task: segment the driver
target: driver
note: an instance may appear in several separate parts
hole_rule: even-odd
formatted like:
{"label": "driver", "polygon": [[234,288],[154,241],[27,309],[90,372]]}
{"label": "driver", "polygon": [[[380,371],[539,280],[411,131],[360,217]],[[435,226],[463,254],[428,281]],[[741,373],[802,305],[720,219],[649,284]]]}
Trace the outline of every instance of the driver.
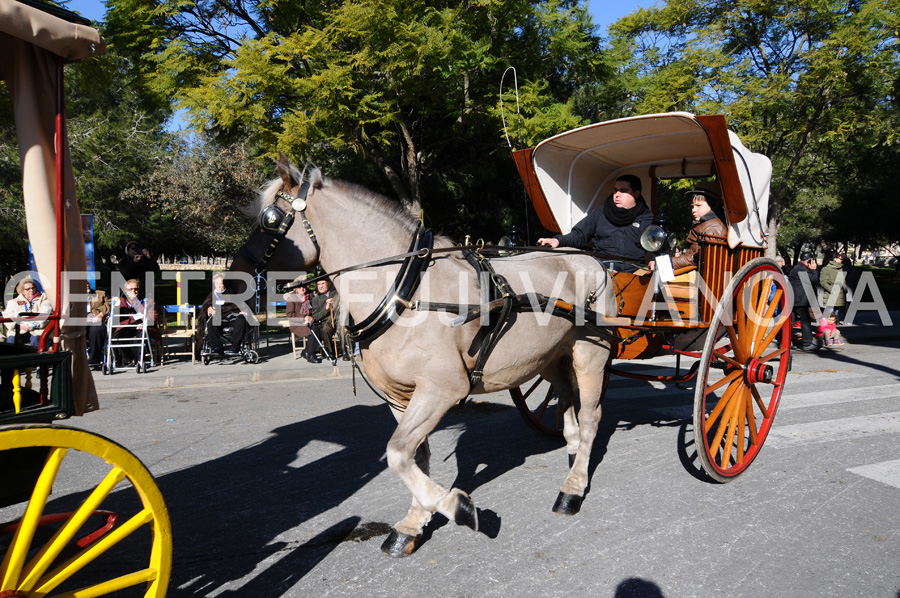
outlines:
{"label": "driver", "polygon": [[[595,209],[573,227],[570,233],[549,238],[538,238],[537,244],[553,247],[585,247],[592,241],[593,251],[634,260],[645,260],[645,251],[640,243],[641,234],[652,223],[653,215],[642,196],[640,178],[634,175],[627,174],[616,178],[614,193],[605,202],[601,209]],[[633,264],[625,264],[617,268],[622,271],[634,271],[638,267]]]}

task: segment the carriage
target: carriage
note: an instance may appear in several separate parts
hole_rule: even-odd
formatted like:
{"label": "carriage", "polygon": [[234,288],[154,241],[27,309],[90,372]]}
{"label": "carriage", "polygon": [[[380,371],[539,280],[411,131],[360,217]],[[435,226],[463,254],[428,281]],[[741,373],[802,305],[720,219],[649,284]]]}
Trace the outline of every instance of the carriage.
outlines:
{"label": "carriage", "polygon": [[[415,551],[434,512],[477,530],[478,516],[471,497],[460,488],[444,488],[429,477],[428,435],[448,410],[471,395],[509,390],[528,422],[543,433],[565,437],[569,471],[552,510],[569,516],[580,512],[589,479],[588,465],[601,414],[600,404],[610,374],[641,376],[615,367],[610,361],[642,359],[668,352],[698,360],[683,374],[643,378],[666,382],[695,381],[694,424],[700,463],[711,478],[725,483],[744,472],[758,454],[772,424],[790,365],[790,289],[776,262],[763,256],[771,166],[768,159],[745,149],[722,117],[673,113],[629,118],[591,125],[561,134],[513,155],[544,227],[564,233],[610,193],[618,175],[639,175],[651,209],[658,212],[657,191],[669,179],[716,179],[723,193],[728,236],[703,238],[697,265],[674,271],[664,279],[656,272],[616,268],[617,259],[579,250],[462,245],[426,230],[411,211],[360,186],[326,178],[318,168],[298,169],[281,153],[278,174],[258,199],[259,226],[236,255],[233,267],[247,272],[312,270],[317,265],[338,282],[344,336],[359,372],[390,408],[398,423],[387,448],[388,463],[413,494],[413,504],[382,545],[388,556],[403,557]],[[661,224],[648,228],[643,248],[659,256],[672,246]]]}
{"label": "carriage", "polygon": [[132,453],[114,441],[86,431],[53,423],[97,408],[97,398],[87,361],[85,339],[76,321],[86,310],[83,293],[86,273],[83,236],[65,130],[63,74],[64,64],[103,54],[105,43],[88,21],[64,9],[32,0],[0,0],[0,71],[13,99],[21,160],[28,229],[40,282],[54,306],[37,348],[0,343],[0,579],[0,596],[97,596],[133,592],[154,597],[165,596],[171,571],[172,543],[170,524],[165,502],[150,472]]}
{"label": "carriage", "polygon": [[[666,376],[642,374],[609,365],[607,373],[654,382],[684,383],[696,378],[693,417],[698,453],[707,475],[724,483],[743,473],[759,453],[773,420],[790,366],[788,286],[776,261],[764,257],[771,165],[767,157],[749,151],[734,132],[728,130],[723,115],[702,116],[676,112],[632,117],[585,126],[552,137],[532,148],[512,153],[529,196],[544,228],[564,234],[611,193],[615,178],[628,173],[642,178],[645,199],[655,215],[660,216],[659,193],[662,182],[682,179],[705,180],[714,177],[721,189],[728,236],[701,236],[696,264],[673,271],[674,279],[664,282],[647,271],[611,272],[616,288],[619,326],[611,325],[620,339],[615,356],[618,360],[640,360],[668,353],[676,355],[676,372]],[[512,398],[530,425],[545,435],[561,435],[561,413],[555,408],[556,392],[539,379],[524,387],[511,389]],[[667,253],[672,237],[658,227],[645,234],[645,249],[652,253]],[[682,374],[680,357],[697,360]]]}

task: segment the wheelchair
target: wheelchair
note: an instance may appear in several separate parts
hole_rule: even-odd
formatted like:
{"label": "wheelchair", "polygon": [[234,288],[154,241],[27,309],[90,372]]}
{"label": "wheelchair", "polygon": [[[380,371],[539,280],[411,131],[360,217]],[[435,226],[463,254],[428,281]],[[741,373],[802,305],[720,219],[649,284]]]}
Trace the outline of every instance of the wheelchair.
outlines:
{"label": "wheelchair", "polygon": [[[258,337],[257,326],[247,325],[240,343],[239,355],[233,356],[211,350],[209,343],[209,328],[213,318],[205,318],[200,355],[201,360],[204,365],[208,365],[213,358],[231,359],[238,360],[242,359],[246,363],[255,363],[259,362],[258,345]],[[223,345],[231,345],[235,332],[234,323],[237,318],[245,318],[243,314],[233,313],[222,317],[222,325],[220,333],[220,339]]]}

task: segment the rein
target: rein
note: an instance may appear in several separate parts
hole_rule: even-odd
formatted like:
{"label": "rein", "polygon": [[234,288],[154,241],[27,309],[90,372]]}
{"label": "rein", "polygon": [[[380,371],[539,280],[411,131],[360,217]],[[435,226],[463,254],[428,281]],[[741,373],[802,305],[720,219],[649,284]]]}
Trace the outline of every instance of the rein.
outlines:
{"label": "rein", "polygon": [[[620,262],[639,264],[643,262],[595,252],[534,246],[511,249],[505,246],[464,245],[434,249],[434,233],[419,224],[407,252],[351,266],[315,277],[282,285],[281,290],[289,290],[328,278],[332,278],[354,271],[401,262],[401,267],[392,285],[376,309],[360,323],[344,327],[345,343],[371,341],[387,330],[405,309],[425,311],[446,311],[460,314],[450,325],[459,326],[480,317],[493,321],[481,345],[474,368],[469,374],[470,390],[481,382],[484,365],[500,338],[511,313],[523,311],[544,311],[552,305],[550,313],[576,323],[582,323],[607,340],[627,345],[641,334],[623,339],[609,332],[600,323],[605,321],[601,314],[585,307],[579,307],[558,299],[534,293],[516,294],[503,276],[495,272],[486,253],[548,253],[592,256],[598,259],[614,259]],[[482,288],[482,305],[464,305],[411,301],[434,254],[460,252],[476,271],[479,280],[486,279],[490,284],[488,288]],[[290,211],[286,212],[273,203],[260,216],[261,231],[273,237],[260,260],[244,244],[238,252],[253,263],[257,274],[263,271],[280,243],[284,239],[298,214],[318,256],[321,251],[311,224],[306,216],[306,200],[310,187],[309,182],[303,182],[295,198],[281,189],[275,194],[290,204]],[[394,409],[405,410],[405,405],[375,392]],[[596,289],[585,304],[590,305],[600,289]],[[588,321],[591,316],[597,321],[596,326]],[[354,357],[352,366],[359,368]],[[372,387],[361,370],[364,380]]]}

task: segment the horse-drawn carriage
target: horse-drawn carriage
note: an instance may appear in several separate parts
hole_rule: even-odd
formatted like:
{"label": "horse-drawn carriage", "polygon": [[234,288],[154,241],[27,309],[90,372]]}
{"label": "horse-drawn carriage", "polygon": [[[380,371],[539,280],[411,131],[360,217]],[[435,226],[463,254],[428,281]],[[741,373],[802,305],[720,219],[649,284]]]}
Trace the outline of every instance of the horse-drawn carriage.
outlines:
{"label": "horse-drawn carriage", "polygon": [[88,22],[71,12],[30,0],[0,0],[0,72],[13,101],[21,162],[28,231],[41,285],[55,306],[36,349],[4,342],[0,347],[0,596],[98,596],[135,590],[149,597],[165,596],[170,573],[172,545],[169,517],[161,494],[149,470],[127,449],[99,435],[50,423],[96,409],[97,398],[88,366],[83,331],[85,306],[85,255],[80,216],[66,138],[63,79],[64,64],[104,53],[104,42]]}
{"label": "horse-drawn carriage", "polygon": [[[643,179],[646,202],[658,216],[660,182],[682,179],[705,180],[714,177],[721,190],[728,237],[702,236],[696,265],[674,271],[675,278],[663,284],[647,271],[611,273],[616,288],[619,344],[615,357],[622,360],[646,359],[668,352],[697,359],[686,373],[669,376],[644,375],[610,366],[608,373],[651,381],[678,383],[695,378],[694,421],[698,452],[706,473],[722,483],[740,475],[756,457],[771,426],[788,371],[790,348],[787,284],[776,262],[763,258],[771,168],[767,157],[750,152],[727,127],[723,115],[697,116],[685,113],[667,113],[628,118],[591,125],[557,135],[530,149],[513,153],[538,217],[548,230],[565,233],[610,194],[616,177],[630,173]],[[539,381],[511,391],[516,404],[536,430],[549,435],[560,434],[561,414],[554,406],[555,389],[537,386]],[[670,236],[648,234],[650,253],[667,252]]]}
{"label": "horse-drawn carriage", "polygon": [[[541,220],[548,229],[565,232],[611,192],[615,179],[624,173],[640,176],[651,208],[656,209],[656,190],[663,179],[717,179],[724,197],[728,237],[703,239],[698,265],[673,272],[673,281],[650,273],[618,271],[606,257],[581,251],[499,247],[494,250],[458,244],[425,230],[408,209],[357,186],[325,178],[317,168],[302,172],[281,155],[278,178],[259,197],[260,226],[235,259],[235,267],[249,271],[310,269],[319,264],[338,284],[347,342],[358,344],[360,371],[391,408],[399,424],[387,448],[388,463],[413,493],[413,504],[381,548],[394,557],[411,553],[434,512],[477,529],[477,511],[465,491],[441,487],[429,478],[427,436],[447,410],[470,395],[508,389],[528,420],[542,432],[565,436],[570,468],[553,509],[559,514],[578,513],[588,481],[588,461],[600,418],[600,402],[610,372],[625,373],[610,366],[611,358],[640,359],[667,351],[700,359],[686,374],[652,379],[684,382],[696,376],[694,418],[699,456],[708,475],[722,482],[736,477],[755,459],[771,425],[782,391],[790,360],[790,299],[787,283],[776,263],[762,256],[771,166],[765,157],[749,152],[726,127],[724,117],[677,113],[630,118],[588,126],[553,137],[530,151],[514,154]],[[668,248],[666,232],[652,227],[644,248],[659,254]]]}

